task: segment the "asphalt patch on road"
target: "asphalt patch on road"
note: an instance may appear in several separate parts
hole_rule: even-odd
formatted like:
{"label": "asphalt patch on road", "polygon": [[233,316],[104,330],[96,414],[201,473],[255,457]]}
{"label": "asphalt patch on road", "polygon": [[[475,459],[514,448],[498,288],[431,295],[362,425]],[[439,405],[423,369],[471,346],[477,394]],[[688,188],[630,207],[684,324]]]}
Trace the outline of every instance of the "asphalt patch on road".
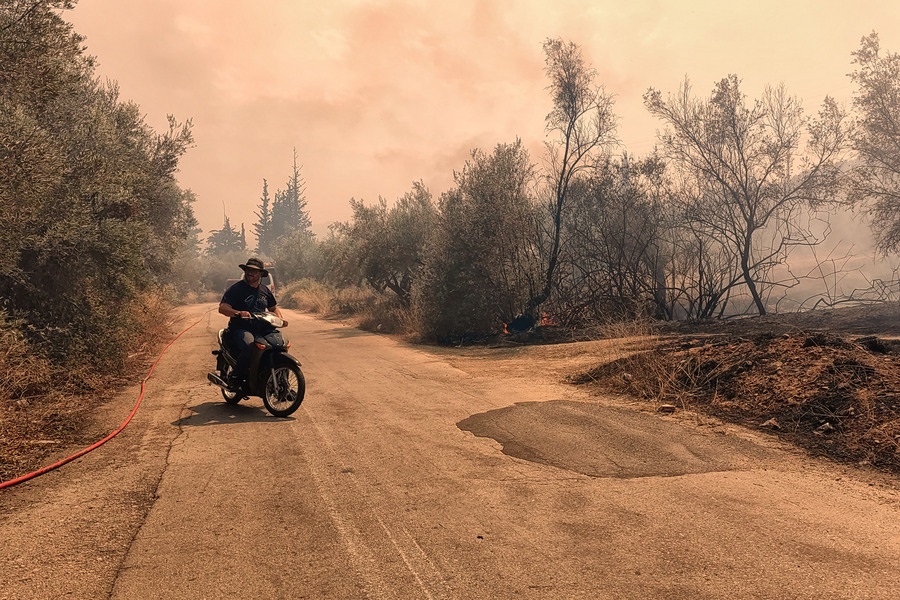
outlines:
{"label": "asphalt patch on road", "polygon": [[502,453],[516,458],[553,466],[593,477],[631,478],[669,476],[747,469],[759,466],[759,461],[771,456],[771,451],[746,439],[714,432],[700,432],[675,420],[648,413],[594,404],[559,400],[555,401],[518,403],[511,406],[473,415],[457,423],[458,427],[477,436],[493,439],[502,445]]}

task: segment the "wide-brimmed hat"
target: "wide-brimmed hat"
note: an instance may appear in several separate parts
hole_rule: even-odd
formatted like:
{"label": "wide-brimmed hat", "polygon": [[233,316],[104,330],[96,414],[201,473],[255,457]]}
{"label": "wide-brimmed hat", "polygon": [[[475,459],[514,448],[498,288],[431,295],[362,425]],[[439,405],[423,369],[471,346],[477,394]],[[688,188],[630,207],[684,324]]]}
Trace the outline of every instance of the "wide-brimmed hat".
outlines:
{"label": "wide-brimmed hat", "polygon": [[247,271],[249,269],[261,271],[261,277],[268,277],[268,272],[265,268],[264,263],[259,259],[254,257],[247,260],[245,264],[240,264],[239,266],[243,271]]}

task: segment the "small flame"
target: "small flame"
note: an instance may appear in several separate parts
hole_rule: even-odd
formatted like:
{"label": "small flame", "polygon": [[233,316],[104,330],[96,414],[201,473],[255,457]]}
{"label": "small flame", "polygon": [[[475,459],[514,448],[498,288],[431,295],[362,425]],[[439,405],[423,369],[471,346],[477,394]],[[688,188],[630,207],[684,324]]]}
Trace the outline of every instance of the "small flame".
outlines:
{"label": "small flame", "polygon": [[559,321],[554,317],[545,312],[541,312],[540,326],[559,326]]}

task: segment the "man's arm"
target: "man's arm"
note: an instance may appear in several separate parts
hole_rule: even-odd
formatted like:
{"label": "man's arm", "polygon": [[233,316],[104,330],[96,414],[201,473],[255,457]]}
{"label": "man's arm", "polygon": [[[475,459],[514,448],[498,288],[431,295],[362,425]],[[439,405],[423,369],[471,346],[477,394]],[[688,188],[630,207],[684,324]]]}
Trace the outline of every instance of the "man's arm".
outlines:
{"label": "man's arm", "polygon": [[227,317],[249,318],[250,315],[248,311],[239,311],[235,309],[227,303],[223,302],[219,304],[218,312]]}

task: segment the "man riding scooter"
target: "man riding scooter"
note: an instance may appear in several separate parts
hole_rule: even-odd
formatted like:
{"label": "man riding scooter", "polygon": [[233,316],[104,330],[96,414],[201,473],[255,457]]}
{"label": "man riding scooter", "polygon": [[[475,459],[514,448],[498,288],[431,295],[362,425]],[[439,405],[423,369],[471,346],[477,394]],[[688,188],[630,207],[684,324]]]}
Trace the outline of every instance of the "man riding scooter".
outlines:
{"label": "man riding scooter", "polygon": [[230,318],[228,326],[231,347],[237,355],[237,363],[228,381],[230,387],[241,390],[248,374],[251,353],[248,349],[258,334],[267,333],[259,329],[265,325],[250,319],[251,313],[272,312],[284,321],[282,327],[286,327],[288,323],[283,317],[272,292],[259,281],[269,273],[260,259],[254,257],[247,260],[246,264],[239,264],[244,273],[243,278],[229,287],[224,293],[218,309],[219,313]]}

